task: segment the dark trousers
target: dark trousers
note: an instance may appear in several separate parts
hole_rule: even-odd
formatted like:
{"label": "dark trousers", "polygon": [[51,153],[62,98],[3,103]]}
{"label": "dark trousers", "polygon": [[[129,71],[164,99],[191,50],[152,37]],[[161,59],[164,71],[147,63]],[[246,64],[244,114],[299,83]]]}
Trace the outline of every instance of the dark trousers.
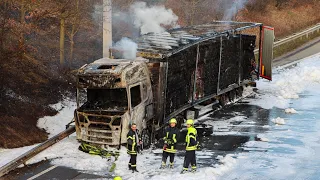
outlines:
{"label": "dark trousers", "polygon": [[184,162],[184,169],[188,169],[189,165],[190,163],[192,167],[194,170],[196,167],[196,160],[195,151],[186,151]]}
{"label": "dark trousers", "polygon": [[165,164],[167,160],[168,156],[170,156],[170,164],[173,164],[175,155],[174,153],[170,153],[163,151],[162,160],[163,163]]}
{"label": "dark trousers", "polygon": [[137,155],[135,154],[136,155],[131,154],[130,156],[129,167],[130,168],[134,170],[136,169],[136,163]]}

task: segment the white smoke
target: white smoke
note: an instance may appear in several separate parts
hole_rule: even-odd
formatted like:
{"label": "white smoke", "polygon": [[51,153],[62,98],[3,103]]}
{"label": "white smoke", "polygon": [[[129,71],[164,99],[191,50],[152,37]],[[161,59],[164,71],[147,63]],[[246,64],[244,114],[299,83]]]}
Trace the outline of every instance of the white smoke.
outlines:
{"label": "white smoke", "polygon": [[147,6],[146,2],[136,2],[130,8],[133,13],[134,19],[134,25],[138,28],[140,29],[140,33],[142,34],[146,34],[151,32],[156,33],[160,33],[165,31],[165,28],[162,26],[176,26],[178,20],[178,16],[175,15],[171,9],[166,9],[163,5],[155,6],[150,6],[152,7]]}
{"label": "white smoke", "polygon": [[[244,8],[248,2],[248,0],[233,0],[233,2],[231,8],[226,8],[226,11],[225,9],[223,20],[228,21],[233,20],[235,16],[238,12],[240,10]],[[222,0],[224,1],[226,0]]]}
{"label": "white smoke", "polygon": [[122,54],[122,58],[129,59],[135,59],[136,57],[136,56],[138,45],[130,39],[125,37],[124,37],[114,45],[113,49],[117,50],[118,51]]}
{"label": "white smoke", "polygon": [[[122,12],[118,12],[114,13],[114,18],[117,18],[114,21],[115,25],[119,21],[126,24],[126,28],[130,27],[131,22],[135,28],[139,29],[141,34],[146,34],[151,32],[154,33],[161,33],[165,31],[165,28],[162,26],[170,27],[168,26],[174,27],[178,26],[177,25],[178,18],[171,9],[166,9],[163,5],[159,6],[147,6],[147,2],[137,2],[130,6],[130,12],[128,13]],[[121,58],[130,59],[135,59],[137,51],[138,46],[135,42],[130,39],[125,37],[116,43],[113,47],[114,50],[118,51],[119,54],[121,54]],[[132,35],[138,34],[135,32],[131,32]],[[119,22],[119,28],[123,27],[123,23],[121,27]],[[134,28],[130,28],[130,30],[134,31]]]}

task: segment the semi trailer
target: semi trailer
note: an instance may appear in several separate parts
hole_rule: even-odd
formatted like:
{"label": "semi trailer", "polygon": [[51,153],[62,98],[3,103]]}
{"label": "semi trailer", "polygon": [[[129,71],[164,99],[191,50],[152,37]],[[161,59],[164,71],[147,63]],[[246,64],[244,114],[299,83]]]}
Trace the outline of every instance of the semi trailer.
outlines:
{"label": "semi trailer", "polygon": [[[252,84],[261,77],[271,80],[272,68],[272,58],[274,35],[273,28],[264,26],[260,23],[226,22],[216,22],[209,24],[171,29],[163,33],[150,33],[141,36],[135,40],[138,46],[137,57],[132,59],[119,59],[103,58],[80,68],[77,73],[77,107],[75,114],[76,134],[79,141],[107,148],[124,144],[127,140],[126,136],[132,123],[136,123],[141,135],[144,146],[149,146],[153,140],[159,138],[162,130],[171,118],[177,118],[180,127],[187,118],[197,118],[198,112],[195,107],[200,104],[208,102],[218,102],[222,105],[242,95],[243,87]],[[257,50],[259,55],[254,55]],[[115,56],[120,53],[116,51]]]}

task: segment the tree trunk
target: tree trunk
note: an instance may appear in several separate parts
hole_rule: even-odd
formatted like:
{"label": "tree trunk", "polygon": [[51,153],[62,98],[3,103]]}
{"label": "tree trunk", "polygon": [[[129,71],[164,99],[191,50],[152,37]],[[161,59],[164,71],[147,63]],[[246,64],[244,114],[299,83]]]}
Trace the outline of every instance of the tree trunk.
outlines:
{"label": "tree trunk", "polygon": [[74,43],[74,37],[77,32],[76,27],[76,23],[80,23],[78,21],[80,17],[78,16],[80,16],[79,7],[79,0],[76,1],[77,15],[76,14],[77,18],[76,18],[74,23],[73,21],[72,28],[70,35],[70,51],[69,60],[69,64],[70,68],[73,60],[74,48],[75,41]]}
{"label": "tree trunk", "polygon": [[194,25],[194,20],[196,8],[196,2],[194,1],[192,1],[191,8],[191,18],[190,25]]}
{"label": "tree trunk", "polygon": [[3,8],[5,11],[4,15],[6,15],[3,18],[3,22],[1,22],[0,33],[1,31],[0,40],[1,45],[0,52],[1,54],[3,50],[4,52],[4,42],[6,37],[5,36],[5,27],[4,29],[7,20],[8,18],[7,12],[8,12],[7,6],[7,2],[5,0],[3,7]]}
{"label": "tree trunk", "polygon": [[70,36],[70,53],[69,62],[69,66],[71,66],[73,60],[74,48],[74,43],[75,45],[74,40],[74,36],[72,33]]}
{"label": "tree trunk", "polygon": [[63,66],[64,66],[65,62],[65,51],[64,47],[65,43],[65,19],[62,14],[60,21],[60,65]]}
{"label": "tree trunk", "polygon": [[[20,15],[20,21],[21,25],[24,25],[25,23],[25,15],[26,11],[25,4],[25,0],[21,0],[21,4]],[[25,41],[24,38],[24,33],[22,32],[20,33],[19,42],[19,48],[22,49],[24,48]]]}

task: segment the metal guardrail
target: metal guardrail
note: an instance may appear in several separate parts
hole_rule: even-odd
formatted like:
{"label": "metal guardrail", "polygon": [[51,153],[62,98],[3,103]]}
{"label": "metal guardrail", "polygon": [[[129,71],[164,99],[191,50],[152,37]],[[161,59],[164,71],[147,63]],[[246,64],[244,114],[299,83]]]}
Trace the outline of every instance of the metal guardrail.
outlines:
{"label": "metal guardrail", "polygon": [[75,126],[70,126],[69,128],[62,132],[58,134],[53,137],[42,143],[25,153],[13,160],[8,163],[2,167],[0,169],[0,177],[4,176],[5,175],[11,171],[15,169],[19,166],[38,154],[44,150],[55,144],[75,132]]}
{"label": "metal guardrail", "polygon": [[[318,23],[318,24],[312,27],[301,32],[295,34],[291,36],[279,40],[274,42],[274,48],[282,45],[297,39],[303,37],[303,36],[307,36],[311,33],[312,33],[316,31],[320,31],[320,23]],[[255,49],[254,52],[256,55],[259,51],[259,49]]]}
{"label": "metal guardrail", "polygon": [[276,47],[284,44],[296,39],[300,38],[304,36],[309,36],[307,35],[316,31],[320,31],[320,23],[318,23],[318,24],[310,28],[299,33],[297,33],[291,36],[280,40],[275,42],[274,45],[274,47]]}

